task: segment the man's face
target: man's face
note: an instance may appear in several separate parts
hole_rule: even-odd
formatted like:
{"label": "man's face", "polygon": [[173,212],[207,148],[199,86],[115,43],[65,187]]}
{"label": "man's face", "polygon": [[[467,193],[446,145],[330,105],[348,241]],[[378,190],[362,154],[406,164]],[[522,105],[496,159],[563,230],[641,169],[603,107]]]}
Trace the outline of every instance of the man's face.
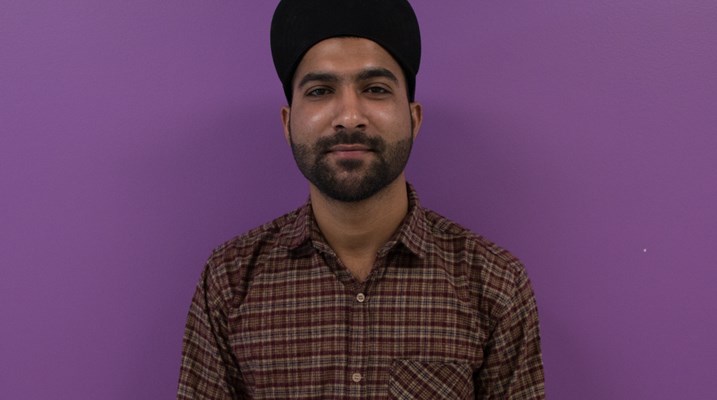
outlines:
{"label": "man's face", "polygon": [[331,38],[318,43],[307,52],[298,66],[294,76],[292,105],[281,110],[285,133],[300,171],[319,191],[336,200],[347,202],[361,201],[372,196],[401,176],[408,160],[413,140],[419,129],[421,120],[421,106],[416,103],[409,103],[402,69],[389,53],[373,41],[360,38]]}

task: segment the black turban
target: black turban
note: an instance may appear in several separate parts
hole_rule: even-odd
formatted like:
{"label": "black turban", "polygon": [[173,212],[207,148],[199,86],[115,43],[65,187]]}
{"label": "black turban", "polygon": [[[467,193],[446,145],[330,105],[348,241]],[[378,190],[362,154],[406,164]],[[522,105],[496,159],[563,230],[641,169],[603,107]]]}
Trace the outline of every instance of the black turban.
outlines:
{"label": "black turban", "polygon": [[421,50],[419,26],[414,12],[407,0],[281,0],[273,16],[271,27],[271,47],[274,64],[284,89],[287,100],[291,102],[293,76],[298,65],[305,54],[311,47],[323,40],[334,37],[357,37],[369,39],[379,44],[390,53],[402,68],[407,84],[409,100],[413,101],[415,92],[415,77],[419,69]]}

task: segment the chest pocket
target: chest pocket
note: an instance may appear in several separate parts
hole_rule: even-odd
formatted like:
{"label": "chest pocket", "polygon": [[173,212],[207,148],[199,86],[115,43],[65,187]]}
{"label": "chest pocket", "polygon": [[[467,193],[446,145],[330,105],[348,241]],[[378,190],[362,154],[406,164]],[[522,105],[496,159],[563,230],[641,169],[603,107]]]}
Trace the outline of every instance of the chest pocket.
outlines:
{"label": "chest pocket", "polygon": [[459,399],[473,399],[472,369],[469,364],[436,362],[425,362],[410,360],[395,360],[391,367],[389,383],[389,393],[391,399],[406,399],[425,400],[448,399],[454,400]]}

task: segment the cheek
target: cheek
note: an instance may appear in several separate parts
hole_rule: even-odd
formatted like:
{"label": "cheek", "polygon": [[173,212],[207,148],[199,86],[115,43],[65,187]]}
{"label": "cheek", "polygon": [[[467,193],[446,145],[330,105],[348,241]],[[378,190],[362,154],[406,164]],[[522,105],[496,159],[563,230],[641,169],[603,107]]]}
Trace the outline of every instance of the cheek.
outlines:
{"label": "cheek", "polygon": [[410,133],[411,131],[412,121],[410,113],[407,108],[403,109],[395,108],[391,108],[390,110],[384,109],[374,114],[374,121],[384,127],[387,131],[402,135],[404,131]]}
{"label": "cheek", "polygon": [[321,132],[323,126],[330,124],[331,119],[330,114],[326,109],[316,109],[304,107],[300,108],[296,109],[292,112],[290,123],[290,128],[294,131],[309,132],[316,131]]}

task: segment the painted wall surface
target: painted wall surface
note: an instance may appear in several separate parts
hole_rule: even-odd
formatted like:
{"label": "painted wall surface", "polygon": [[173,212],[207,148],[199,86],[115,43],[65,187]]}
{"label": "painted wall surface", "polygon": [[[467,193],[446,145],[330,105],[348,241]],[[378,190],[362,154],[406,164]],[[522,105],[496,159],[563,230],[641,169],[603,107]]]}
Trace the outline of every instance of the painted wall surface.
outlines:
{"label": "painted wall surface", "polygon": [[[423,63],[418,78],[417,99],[424,104],[425,120],[407,172],[425,204],[511,250],[526,263],[540,307],[548,395],[552,399],[717,399],[717,288],[717,3],[712,0],[533,1],[413,0],[423,31]],[[220,243],[302,204],[308,192],[282,136],[278,108],[285,103],[270,57],[267,32],[275,1],[5,1],[0,2],[0,398],[5,399],[169,399],[175,395],[184,323],[190,299],[207,255]]]}

